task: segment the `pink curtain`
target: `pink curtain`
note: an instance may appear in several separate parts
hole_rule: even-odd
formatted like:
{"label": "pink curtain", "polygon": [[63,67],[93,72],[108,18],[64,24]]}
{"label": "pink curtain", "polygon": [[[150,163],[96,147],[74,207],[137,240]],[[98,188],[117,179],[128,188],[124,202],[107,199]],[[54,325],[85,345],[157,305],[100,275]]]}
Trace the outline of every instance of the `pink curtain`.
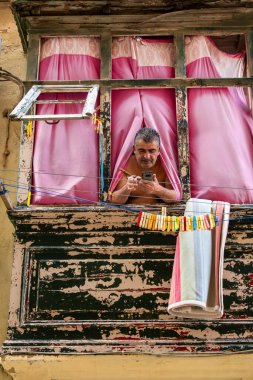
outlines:
{"label": "pink curtain", "polygon": [[[242,88],[200,88],[188,90],[188,98],[190,153],[191,193],[192,197],[226,201],[232,203],[253,203],[253,120]],[[242,77],[244,68],[244,53],[234,54],[228,54],[219,50],[209,38],[202,36],[186,37],[187,76],[195,78],[236,77]]]}
{"label": "pink curtain", "polygon": [[[94,202],[98,201],[99,154],[98,149],[98,136],[90,120],[66,120],[50,125],[43,121],[36,122],[33,159],[33,191],[32,204],[73,204]],[[74,37],[61,37],[59,38],[47,38],[42,40],[41,53],[39,67],[39,80],[84,80],[99,79],[100,71],[100,42],[98,38]],[[81,113],[83,104],[38,105],[38,114]],[[80,93],[65,94],[57,94],[43,95],[40,99],[56,99],[74,100],[85,99],[85,95]]]}
{"label": "pink curtain", "polygon": [[[132,90],[114,90],[112,93],[112,113],[111,130],[112,144],[111,163],[113,178],[110,189],[113,192],[122,174],[118,171],[120,167],[125,167],[132,152],[133,142],[136,132],[145,124],[146,127],[154,128],[160,133],[161,139],[161,160],[167,175],[172,185],[176,191],[178,199],[181,199],[181,188],[178,175],[177,144],[176,110],[175,101],[175,93],[174,89],[136,89]],[[170,78],[175,76],[174,67],[175,53],[172,39],[148,39],[128,37],[120,37],[113,40],[112,49],[112,67],[113,79],[135,79]]]}
{"label": "pink curtain", "polygon": [[[199,89],[188,90],[191,186],[192,197],[222,200],[234,203],[253,203],[253,160],[253,122],[242,88]],[[90,121],[61,121],[53,126],[41,121],[36,124],[33,160],[33,178],[34,194],[32,198],[32,204],[90,203],[98,201],[99,156],[98,151],[98,137]],[[110,190],[114,189],[120,177],[119,168],[125,166],[132,152],[133,139],[137,130],[144,125],[157,129],[161,136],[161,157],[163,165],[169,179],[177,193],[178,200],[181,196],[181,189],[178,175],[177,152],[177,136],[175,102],[175,93],[173,89],[114,90],[112,94],[112,154],[111,158],[113,178]],[[81,80],[98,79],[100,70],[100,43],[98,38],[72,37],[48,38],[42,40],[39,74],[40,80]],[[171,39],[147,39],[127,37],[113,39],[112,52],[113,79],[136,79],[167,78],[174,77],[175,55],[174,46]],[[217,77],[241,77],[244,69],[244,54],[231,55],[220,51],[209,38],[202,36],[186,37],[187,76],[208,78]],[[80,113],[82,104],[38,106],[38,113]],[[61,95],[60,99],[80,99],[81,94]],[[54,100],[56,95],[50,95]]]}

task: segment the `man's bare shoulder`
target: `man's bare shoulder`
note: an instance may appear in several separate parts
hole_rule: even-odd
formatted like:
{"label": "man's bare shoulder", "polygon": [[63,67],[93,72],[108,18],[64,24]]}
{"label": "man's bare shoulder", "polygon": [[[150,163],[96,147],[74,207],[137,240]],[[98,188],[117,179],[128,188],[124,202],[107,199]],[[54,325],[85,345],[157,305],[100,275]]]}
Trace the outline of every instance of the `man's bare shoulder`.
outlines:
{"label": "man's bare shoulder", "polygon": [[126,167],[126,171],[131,175],[137,175],[137,176],[141,174],[141,169],[138,165],[138,164],[134,155],[131,155],[129,159]]}

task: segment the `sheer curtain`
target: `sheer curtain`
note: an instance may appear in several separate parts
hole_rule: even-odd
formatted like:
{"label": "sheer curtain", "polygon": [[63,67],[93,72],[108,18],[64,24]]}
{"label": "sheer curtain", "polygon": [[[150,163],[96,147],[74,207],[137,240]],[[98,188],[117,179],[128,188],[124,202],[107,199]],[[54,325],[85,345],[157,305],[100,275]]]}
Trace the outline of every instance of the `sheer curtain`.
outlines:
{"label": "sheer curtain", "polygon": [[[125,167],[132,153],[133,141],[136,132],[144,125],[147,127],[156,129],[160,133],[161,139],[161,160],[167,175],[172,185],[176,191],[178,199],[181,199],[181,189],[178,175],[177,144],[176,110],[175,101],[175,93],[174,89],[135,89],[131,90],[114,90],[112,93],[112,122],[111,126],[112,146],[112,152],[111,159],[113,178],[110,190],[113,191],[122,175],[119,171],[120,167]],[[112,67],[113,79],[145,79],[168,78],[174,77],[174,67],[175,53],[172,39],[150,39],[127,37],[120,37],[113,40],[112,49]]]}
{"label": "sheer curtain", "polygon": [[[200,88],[188,90],[188,98],[190,153],[191,193],[192,197],[226,201],[232,203],[253,203],[253,120],[242,88]],[[186,37],[187,76],[195,78],[236,77],[242,77],[244,68],[244,53],[228,54],[219,50],[209,38],[202,36]]]}
{"label": "sheer curtain", "polygon": [[[99,154],[98,149],[98,136],[90,120],[63,120],[56,124],[48,124],[42,121],[36,123],[34,144],[32,190],[34,194],[32,198],[32,204],[73,204],[94,202],[98,201]],[[100,42],[99,38],[73,37],[62,37],[58,38],[46,38],[42,40],[41,52],[39,66],[39,80],[85,80],[98,79],[100,74]],[[38,105],[38,114],[61,113],[81,113],[83,104],[62,104]],[[80,93],[43,95],[41,99],[49,99],[74,100],[85,99],[85,95]]]}

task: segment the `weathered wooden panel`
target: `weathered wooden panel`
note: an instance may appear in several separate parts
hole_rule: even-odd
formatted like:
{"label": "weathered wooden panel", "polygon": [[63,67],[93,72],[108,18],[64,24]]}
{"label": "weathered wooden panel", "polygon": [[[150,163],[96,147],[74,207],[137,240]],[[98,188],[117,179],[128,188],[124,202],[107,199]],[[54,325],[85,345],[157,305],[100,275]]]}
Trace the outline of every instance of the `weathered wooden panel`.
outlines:
{"label": "weathered wooden panel", "polygon": [[[23,303],[26,322],[42,319],[63,320],[71,316],[72,321],[77,313],[82,320],[97,319],[165,319],[170,320],[167,310],[173,264],[173,255],[167,247],[160,246],[159,248],[148,248],[140,247],[131,249],[127,248],[114,247],[110,250],[90,247],[81,249],[69,248],[49,248],[43,247],[26,251],[27,273],[24,293],[25,299]],[[237,259],[225,261],[224,270],[224,300],[226,308],[225,318],[240,318],[253,317],[250,300],[252,296],[251,278],[247,276],[252,269],[252,259]]]}
{"label": "weathered wooden panel", "polygon": [[74,320],[76,312],[82,320],[97,319],[142,319],[146,318],[153,319],[159,318],[159,310],[167,315],[169,281],[171,276],[173,255],[168,247],[152,248],[131,248],[113,247],[113,249],[105,249],[89,247],[81,249],[73,247],[69,249],[59,248],[44,248],[26,250],[27,260],[27,277],[25,285],[26,300],[22,303],[27,307],[25,320],[29,321],[39,319],[53,319],[62,320],[71,315]]}
{"label": "weathered wooden panel", "polygon": [[[211,321],[194,321],[179,319],[170,316],[167,311],[176,239],[177,233],[139,230],[135,225],[137,213],[124,210],[82,206],[76,207],[23,208],[8,212],[15,225],[18,241],[23,244],[16,244],[15,261],[8,338],[4,346],[4,352],[33,353],[118,353],[208,353],[245,351],[253,348],[253,303],[252,299],[253,281],[252,219],[253,213],[252,207],[232,206],[230,218],[229,232],[225,249],[224,272],[224,297],[225,313],[222,319]],[[181,215],[184,209],[184,203],[170,206],[170,214]],[[20,270],[22,262],[23,275]]]}

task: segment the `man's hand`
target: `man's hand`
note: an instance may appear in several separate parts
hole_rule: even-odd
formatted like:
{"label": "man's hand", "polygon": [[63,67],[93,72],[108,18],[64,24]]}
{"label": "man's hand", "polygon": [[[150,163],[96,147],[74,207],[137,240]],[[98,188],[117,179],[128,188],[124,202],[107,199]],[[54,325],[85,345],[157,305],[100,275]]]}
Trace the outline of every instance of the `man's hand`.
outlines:
{"label": "man's hand", "polygon": [[124,183],[125,182],[121,188],[113,192],[111,199],[111,202],[121,204],[125,204],[130,196],[132,192],[138,191],[143,199],[154,198],[160,199],[166,203],[168,203],[176,201],[176,194],[174,190],[170,188],[168,188],[165,182],[165,187],[160,185],[155,174],[153,174],[153,181],[144,180],[139,176],[134,175],[124,178]]}
{"label": "man's hand", "polygon": [[139,185],[141,178],[141,177],[133,175],[127,178],[126,188],[131,192],[131,191],[135,191]]}
{"label": "man's hand", "polygon": [[156,174],[153,174],[153,181],[151,181],[143,180],[139,181],[139,189],[147,196],[151,196],[156,198],[160,198],[162,200],[166,203],[170,203],[171,202],[176,201],[176,194],[174,190],[173,189],[169,189],[166,187],[166,183],[165,182],[165,186],[160,185],[157,179]]}
{"label": "man's hand", "polygon": [[157,179],[156,174],[153,174],[153,181],[144,180],[140,180],[139,183],[139,187],[143,193],[148,194],[154,196],[158,196],[158,194],[162,186],[159,183]]}
{"label": "man's hand", "polygon": [[141,180],[141,177],[134,175],[131,176],[127,177],[127,179],[124,178],[124,182],[125,182],[122,187],[118,190],[117,190],[112,193],[111,202],[121,204],[125,204],[127,201],[133,190],[134,192],[138,187]]}

